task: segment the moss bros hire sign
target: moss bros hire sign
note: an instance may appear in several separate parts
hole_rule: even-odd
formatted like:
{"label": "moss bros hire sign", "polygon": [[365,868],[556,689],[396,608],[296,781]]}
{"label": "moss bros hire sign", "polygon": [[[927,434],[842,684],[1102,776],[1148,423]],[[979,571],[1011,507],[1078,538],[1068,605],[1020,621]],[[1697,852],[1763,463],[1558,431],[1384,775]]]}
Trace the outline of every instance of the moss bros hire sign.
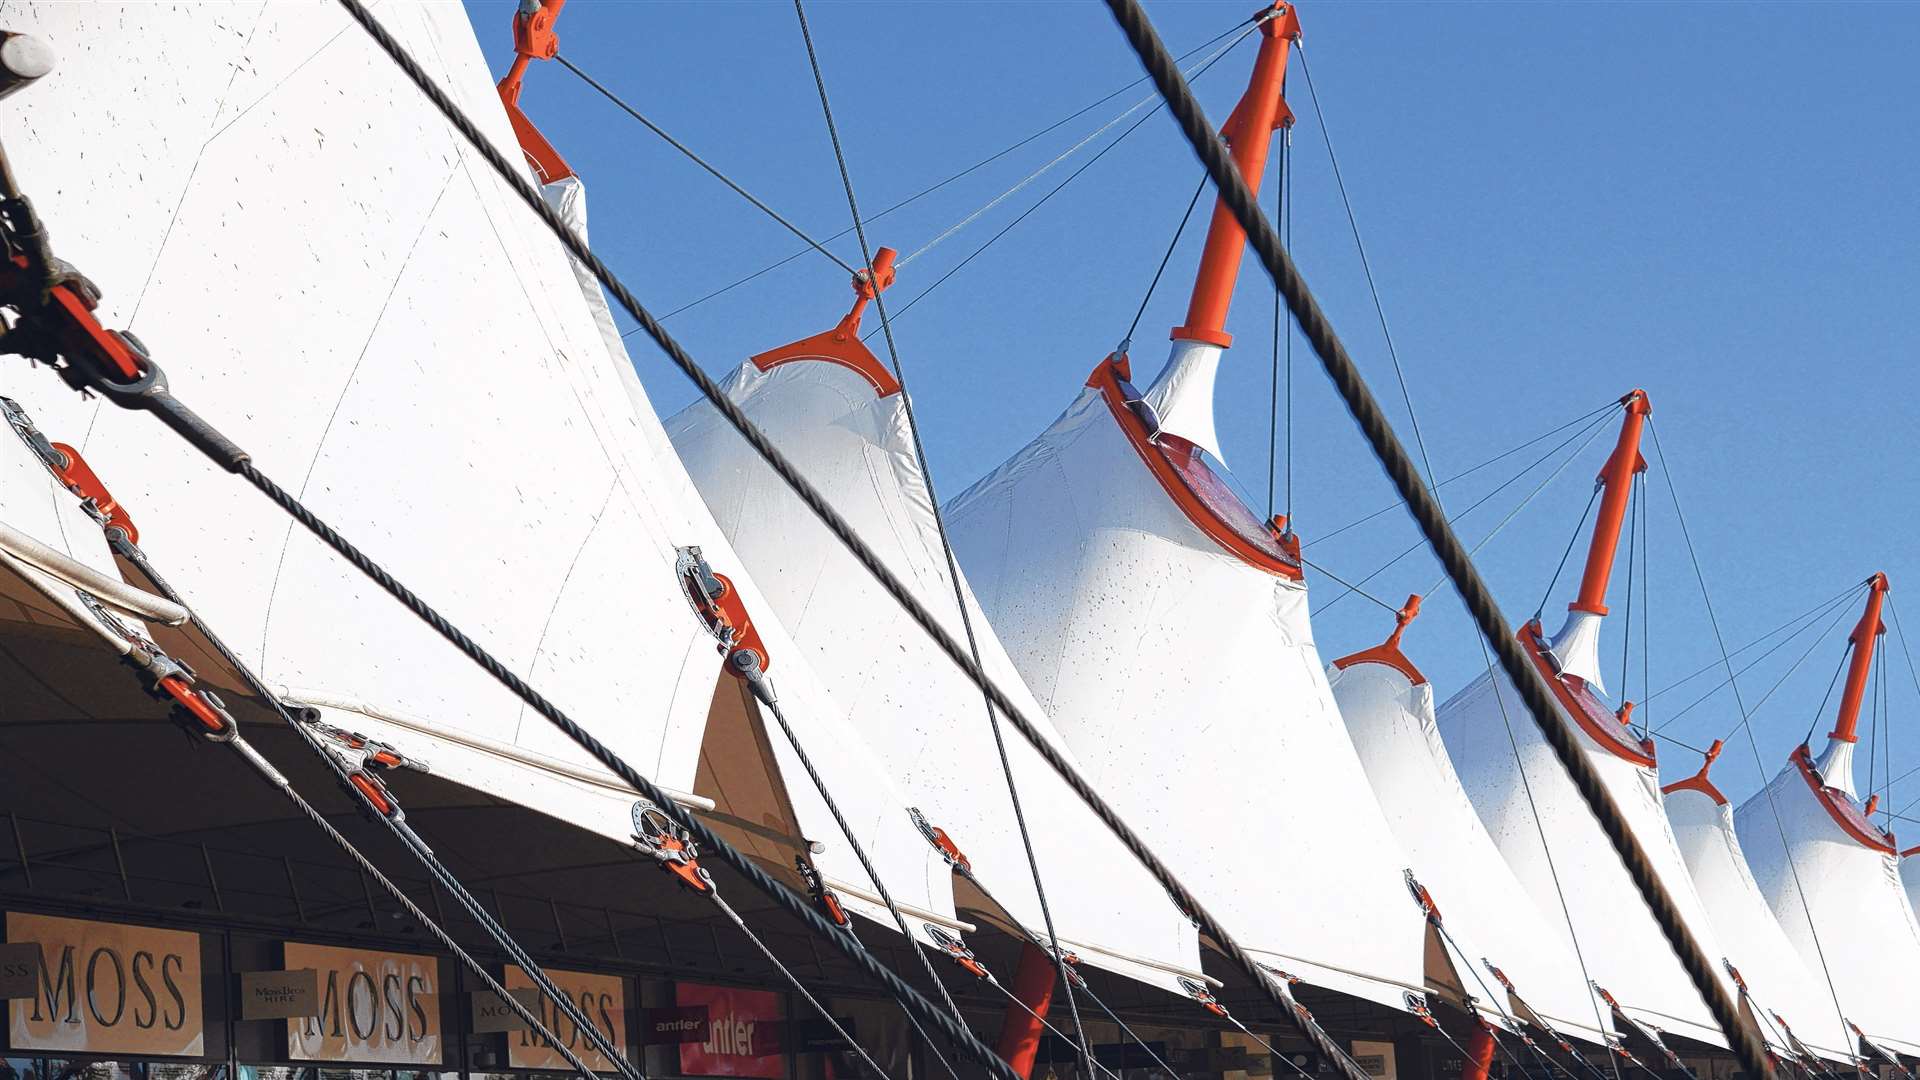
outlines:
{"label": "moss bros hire sign", "polygon": [[6,915],[6,937],[9,944],[37,943],[39,950],[32,996],[8,1001],[9,1046],[21,1050],[179,1056],[201,1056],[205,1050],[199,934],[195,933],[13,912]]}
{"label": "moss bros hire sign", "polygon": [[362,1062],[387,1064],[438,1065],[442,1059],[441,1019],[438,998],[438,963],[433,956],[323,946],[289,942],[283,948],[286,969],[314,969],[318,993],[314,1015],[286,1020],[288,1055],[293,1060]]}

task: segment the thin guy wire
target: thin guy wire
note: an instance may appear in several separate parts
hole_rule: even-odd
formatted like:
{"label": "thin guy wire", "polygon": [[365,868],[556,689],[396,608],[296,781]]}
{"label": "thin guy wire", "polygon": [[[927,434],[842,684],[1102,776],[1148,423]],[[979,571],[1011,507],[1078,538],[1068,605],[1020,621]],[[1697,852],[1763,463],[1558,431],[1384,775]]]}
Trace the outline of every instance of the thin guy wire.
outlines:
{"label": "thin guy wire", "polygon": [[[1730,651],[1729,656],[1737,656],[1771,638],[1782,631],[1811,619],[1816,619],[1830,609],[1832,605],[1848,597],[1861,586],[1856,583],[1809,609],[1779,624],[1765,633]],[[1722,665],[1720,661],[1716,660],[1701,667],[1687,675],[1649,694],[1647,702],[1659,697]]]}
{"label": "thin guy wire", "polygon": [[764,676],[748,679],[749,689],[774,717],[783,734],[835,822],[913,953],[935,985],[956,1022],[965,1026],[965,1018],[935,971],[920,945],[920,939],[909,928],[904,916],[840,808],[778,703]]}
{"label": "thin guy wire", "polygon": [[[868,224],[875,222],[1031,143],[1125,92],[1146,79],[1142,76],[1012,144],[866,218]],[[663,322],[775,270],[810,252],[812,248],[802,248],[781,259],[670,311],[660,317]],[[1211,47],[1234,32],[1250,18],[1181,54],[1181,62]],[[825,242],[831,242],[853,233],[850,226],[826,238]],[[639,326],[622,333],[623,339],[639,331]]]}
{"label": "thin guy wire", "polygon": [[567,59],[564,55],[555,54],[554,59],[615,105],[777,223],[849,274],[854,273],[854,268],[754,195]]}
{"label": "thin guy wire", "polygon": [[[1734,678],[1753,669],[1818,623],[1819,618],[1837,611],[1834,619],[1822,633],[1815,636],[1807,651],[1786,670],[1774,685],[1775,690],[1800,665],[1845,613],[1846,602],[1860,590],[1858,585],[1827,602],[1792,633],[1696,698],[1671,716],[1666,717],[1652,733],[1657,736],[1665,729],[1731,684]],[[1771,694],[1771,690],[1760,698],[1749,712],[1756,711]],[[1737,731],[1737,721],[1735,726],[1723,738],[1729,738]]]}
{"label": "thin guy wire", "polygon": [[[1604,428],[1604,417],[1557,444],[1528,465],[1448,519],[1450,525],[1460,522],[1500,493],[1552,458],[1562,450],[1585,437],[1584,441],[1543,478],[1484,536],[1467,552],[1469,556],[1475,555],[1496,537],[1549,485],[1567,468]],[[1364,585],[1425,546],[1426,541],[1420,540],[1407,547],[1359,580],[1358,584]],[[1444,575],[1419,595],[1429,597],[1448,584],[1448,578]],[[1350,592],[1343,592],[1318,609],[1322,616]]]}
{"label": "thin guy wire", "polygon": [[1360,585],[1349,581],[1310,559],[1306,558],[1303,553],[1301,560],[1304,564],[1338,584],[1344,586],[1346,590],[1342,597],[1350,593],[1359,595],[1392,614],[1398,614],[1398,608],[1384,600],[1365,590]]}
{"label": "thin guy wire", "polygon": [[[914,296],[893,315],[896,320],[981,255],[1085,172],[1158,113],[1158,107],[1136,120],[1058,184],[926,288]],[[1226,54],[1222,53],[1213,57],[1195,71],[1193,77],[1195,81]],[[862,339],[869,338],[877,331],[869,331]]]}
{"label": "thin guy wire", "polygon": [[[1597,416],[1619,406],[1617,402],[1610,402],[1586,414],[1568,421],[1548,431],[1532,437],[1496,455],[1439,482],[1435,487],[1445,487],[1493,465],[1565,430],[1591,421]],[[1396,502],[1387,505],[1305,542],[1304,546],[1310,547],[1403,507],[1404,503]]]}
{"label": "thin guy wire", "polygon": [[[1009,188],[896,262],[897,267],[903,268],[962,230],[1123,121],[1129,116],[1148,105],[1159,100],[1157,92],[1142,99],[1053,158]],[[1205,62],[1196,66],[1202,69],[1256,31],[1257,26],[1249,26],[1233,41],[1223,46]]]}
{"label": "thin guy wire", "polygon": [[[966,602],[965,587],[950,543],[905,377],[904,368],[887,315],[881,289],[875,286],[874,301],[894,370],[902,386],[901,400],[916,459],[927,493],[972,663],[984,670],[977,635]],[[998,718],[990,698],[983,693],[983,705],[994,740],[1035,889],[1057,975],[1063,985],[1080,1051],[1091,1069],[1095,1064],[1065,965],[1042,876]],[[872,259],[849,170],[840,141],[824,79],[807,22],[803,0],[793,1],[862,256],[871,274]]]}
{"label": "thin guy wire", "polygon": [[1596,484],[1588,503],[1574,529],[1567,546],[1534,612],[1534,617],[1537,621],[1541,616],[1573,549],[1585,531],[1585,524],[1604,485]]}
{"label": "thin guy wire", "polygon": [[824,1018],[841,1040],[848,1044],[861,1059],[881,1077],[891,1080],[891,1076],[853,1038],[826,1007],[776,955],[729,904],[710,885],[707,896],[759,950],[770,963],[781,973],[798,993]]}
{"label": "thin guy wire", "polygon": [[1125,353],[1129,349],[1134,334],[1176,248],[1207,185],[1208,179],[1203,171],[1198,185],[1184,212],[1169,244],[1152,277],[1126,333],[1122,337],[1118,351]]}
{"label": "thin guy wire", "polygon": [[1436,479],[1418,419],[1413,409],[1408,385],[1389,326],[1383,304],[1357,222],[1357,218],[1345,185],[1331,138],[1313,82],[1303,41],[1295,40],[1295,48],[1299,56],[1301,71],[1306,83],[1318,126],[1322,134],[1337,189],[1342,201],[1377,315],[1384,340],[1408,414],[1411,429],[1429,485]]}
{"label": "thin guy wire", "polygon": [[[1484,536],[1469,549],[1468,555],[1476,555],[1518,517],[1521,512],[1563,472],[1567,469],[1604,429],[1607,417],[1603,417],[1587,431],[1585,440],[1546,476],[1542,478],[1521,502],[1515,506]],[[1434,595],[1449,584],[1444,576],[1432,584],[1422,595]],[[1469,512],[1486,500],[1482,499],[1469,507]]]}
{"label": "thin guy wire", "polygon": [[[1258,209],[1159,39],[1135,0],[1109,0],[1110,9],[1164,97],[1272,276],[1281,280],[1290,308],[1385,470],[1456,580],[1483,638],[1493,643],[1547,741],[1596,817],[1746,1067],[1758,1078],[1771,1076],[1762,1046],[1720,986],[1631,830],[1559,717],[1546,687],[1515,643],[1494,599],[1420,480],[1341,342]],[[375,19],[359,0],[340,0],[343,6],[579,262],[604,286],[740,434],[776,471],[955,664],[986,687],[1019,731],[1212,938],[1223,954],[1283,1010],[1288,998],[1265,980],[1259,965],[986,675],[824,501],[585,244]],[[488,671],[514,690],[628,783],[659,791],[496,660]],[[710,835],[723,859],[821,933],[833,932],[826,920],[680,808],[666,808],[703,841]],[[1293,1017],[1305,1036],[1336,1061],[1348,1080],[1367,1078],[1317,1027]],[[1003,1080],[1019,1080],[971,1033],[951,1031],[973,1057]],[[885,969],[873,964],[872,975],[948,1029],[947,1019]],[[453,641],[458,631],[414,596],[415,611]],[[257,480],[266,480],[242,460],[225,466]],[[467,639],[471,660],[493,659]],[[397,598],[412,595],[382,571]],[[284,510],[300,505],[282,490]],[[354,550],[337,535],[336,551]],[[362,556],[364,574],[379,570]]]}
{"label": "thin guy wire", "polygon": [[[1267,457],[1266,516],[1269,521],[1274,517],[1275,500],[1278,429],[1280,422],[1281,341],[1283,321],[1284,302],[1276,288],[1273,298],[1268,451]],[[1279,169],[1275,179],[1275,219],[1285,222],[1285,197],[1290,127],[1283,130],[1279,158]],[[1292,530],[1292,520],[1290,512],[1287,519],[1287,529]],[[1201,184],[1203,191],[1207,179],[1203,172]]]}
{"label": "thin guy wire", "polygon": [[[1890,619],[1899,638],[1903,655],[1906,659],[1915,687],[1916,695],[1920,695],[1920,667],[1916,667],[1903,630],[1897,615],[1891,592],[1888,593],[1888,607]],[[1901,772],[1901,776],[1888,780],[1889,804],[1891,787],[1916,771],[1920,771],[1920,767]],[[1914,804],[1910,802],[1900,810],[1903,811]],[[1889,773],[1892,771],[1890,762]]]}
{"label": "thin guy wire", "polygon": [[[1731,683],[1737,706],[1742,714],[1740,727],[1744,730],[1783,852],[1787,855],[1788,864],[1803,911],[1807,916],[1809,929],[1838,1018],[1843,1026],[1842,1046],[1848,1044],[1844,1032],[1847,1021],[1832,977],[1799,873],[1772,790],[1773,785],[1766,781],[1766,773],[1750,723],[1752,713],[1746,708],[1736,680]],[[1657,426],[1649,414],[1647,424],[1678,523],[1724,665],[1731,675],[1732,667],[1701,564],[1658,432]]]}

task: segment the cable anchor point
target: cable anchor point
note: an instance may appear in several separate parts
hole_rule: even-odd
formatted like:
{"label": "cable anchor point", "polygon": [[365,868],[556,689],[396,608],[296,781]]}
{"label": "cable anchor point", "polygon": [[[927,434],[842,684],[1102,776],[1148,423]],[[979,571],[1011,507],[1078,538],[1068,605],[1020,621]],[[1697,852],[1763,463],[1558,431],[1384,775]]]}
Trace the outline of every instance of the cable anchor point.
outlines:
{"label": "cable anchor point", "polygon": [[714,884],[710,874],[698,863],[698,846],[657,804],[648,799],[635,800],[631,813],[634,843],[639,850],[650,856],[682,886],[694,892],[709,895],[714,895]]}

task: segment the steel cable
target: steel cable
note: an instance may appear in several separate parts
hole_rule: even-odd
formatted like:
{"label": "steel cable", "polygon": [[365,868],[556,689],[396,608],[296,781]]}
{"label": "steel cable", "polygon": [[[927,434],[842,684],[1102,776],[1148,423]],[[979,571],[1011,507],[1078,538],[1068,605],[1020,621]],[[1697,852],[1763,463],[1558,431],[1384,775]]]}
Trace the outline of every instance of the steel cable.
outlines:
{"label": "steel cable", "polygon": [[[389,829],[507,956],[515,962],[535,985],[613,1067],[627,1080],[647,1080],[643,1072],[622,1055],[505,929],[439,859],[411,827],[372,808],[359,788],[351,783],[347,772],[319,741],[313,732],[290,713],[284,702],[209,627],[181,594],[157,571],[143,550],[130,539],[115,538],[115,530],[109,530],[109,545],[146,578],[155,591],[187,609],[189,621],[204,642],[301,740],[328,768],[340,785]],[[564,1047],[543,1025],[538,1030],[558,1051]],[[584,1076],[592,1073],[568,1052],[568,1061],[581,1069]]]}
{"label": "steel cable", "polygon": [[[1743,1067],[1754,1077],[1773,1076],[1763,1043],[1718,980],[1714,967],[1690,932],[1648,856],[1558,710],[1545,684],[1516,641],[1496,602],[1389,423],[1327,317],[1280,243],[1137,0],[1106,0],[1109,8],[1145,68],[1151,73],[1197,155],[1205,162],[1221,195],[1286,298],[1289,307],[1379,461],[1393,481],[1454,582],[1484,638],[1515,685],[1532,718],[1608,838],[1695,987],[1727,1037]],[[1232,941],[1220,942],[1227,954],[1251,973],[1257,970]]]}

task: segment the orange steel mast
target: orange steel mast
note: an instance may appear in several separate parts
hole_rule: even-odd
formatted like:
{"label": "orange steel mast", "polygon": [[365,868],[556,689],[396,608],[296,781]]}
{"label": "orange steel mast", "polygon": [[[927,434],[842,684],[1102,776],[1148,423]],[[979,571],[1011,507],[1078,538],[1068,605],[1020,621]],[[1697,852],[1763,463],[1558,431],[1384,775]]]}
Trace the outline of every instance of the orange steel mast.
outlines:
{"label": "orange steel mast", "polygon": [[1865,610],[1850,635],[1852,650],[1846,682],[1836,719],[1835,729],[1829,733],[1829,738],[1851,743],[1857,742],[1857,723],[1867,687],[1876,639],[1886,631],[1880,615],[1889,586],[1885,573],[1876,573],[1871,580]]}
{"label": "orange steel mast", "polygon": [[1642,431],[1652,408],[1645,390],[1635,389],[1620,400],[1627,410],[1616,446],[1597,479],[1605,489],[1594,528],[1578,598],[1569,606],[1569,610],[1604,616],[1608,611],[1605,601],[1622,527],[1628,507],[1633,476],[1646,469],[1647,464],[1640,452]]}
{"label": "orange steel mast", "polygon": [[[1236,165],[1250,190],[1259,192],[1274,131],[1292,124],[1293,116],[1283,100],[1284,85],[1291,44],[1301,33],[1296,11],[1289,1],[1275,2],[1260,28],[1261,44],[1247,90],[1220,131],[1229,146]],[[1195,340],[1230,348],[1232,337],[1223,330],[1246,245],[1246,234],[1224,202],[1217,200],[1184,324],[1171,332],[1174,340]]]}

